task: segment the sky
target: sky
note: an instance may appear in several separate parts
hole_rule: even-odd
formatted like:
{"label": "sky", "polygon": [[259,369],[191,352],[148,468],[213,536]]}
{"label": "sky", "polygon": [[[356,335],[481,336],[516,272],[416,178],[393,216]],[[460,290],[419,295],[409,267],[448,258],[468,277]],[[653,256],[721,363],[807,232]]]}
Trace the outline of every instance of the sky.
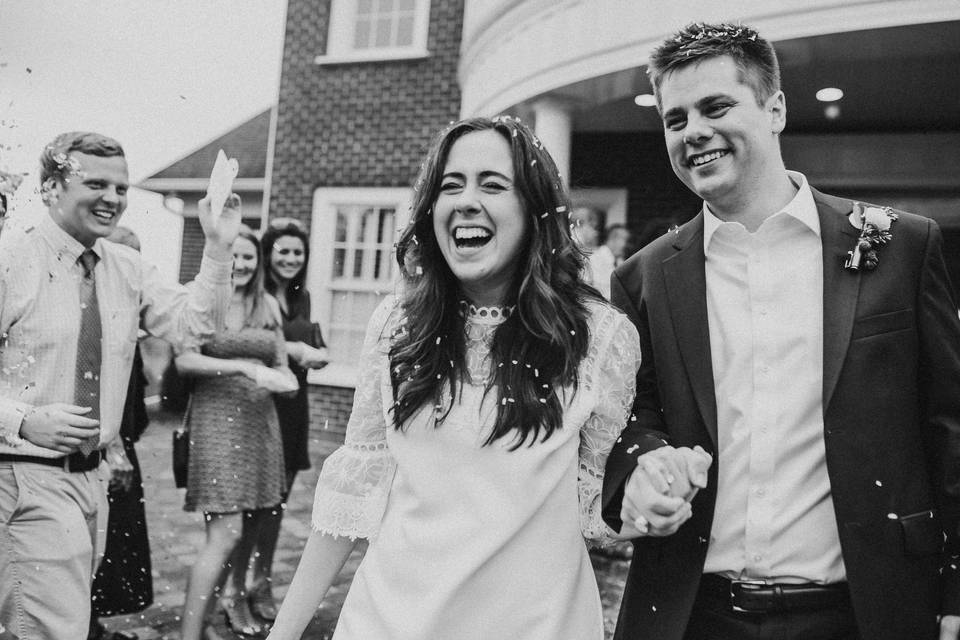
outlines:
{"label": "sky", "polygon": [[[0,171],[28,173],[11,202],[10,224],[26,223],[44,213],[38,194],[38,158],[43,148],[60,132],[90,129],[114,137],[123,144],[133,185],[270,107],[277,99],[282,51],[286,0],[0,0]],[[182,218],[164,208],[161,195],[131,188],[122,224],[134,230],[141,238],[144,258],[158,267],[164,277],[174,282],[178,278]]]}
{"label": "sky", "polygon": [[[0,0],[0,170],[36,173],[37,159],[43,147],[60,132],[79,129],[99,131],[120,140],[125,149],[132,181],[141,180],[269,107],[277,100],[286,0]],[[29,176],[20,189],[34,189],[36,185]]]}

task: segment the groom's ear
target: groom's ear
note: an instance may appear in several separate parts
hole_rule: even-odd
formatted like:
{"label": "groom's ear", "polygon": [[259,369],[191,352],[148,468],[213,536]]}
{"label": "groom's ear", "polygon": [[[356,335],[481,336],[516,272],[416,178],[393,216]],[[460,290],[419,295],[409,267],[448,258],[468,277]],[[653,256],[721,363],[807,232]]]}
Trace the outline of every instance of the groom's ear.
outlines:
{"label": "groom's ear", "polygon": [[786,99],[783,91],[779,90],[769,97],[765,103],[765,110],[770,116],[771,128],[771,132],[775,134],[780,134],[784,129],[786,125]]}

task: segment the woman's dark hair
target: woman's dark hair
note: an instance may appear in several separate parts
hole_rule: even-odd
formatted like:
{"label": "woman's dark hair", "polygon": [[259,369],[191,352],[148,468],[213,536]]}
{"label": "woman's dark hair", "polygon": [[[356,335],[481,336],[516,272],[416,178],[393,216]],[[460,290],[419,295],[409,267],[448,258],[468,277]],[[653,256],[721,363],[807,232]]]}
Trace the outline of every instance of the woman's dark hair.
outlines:
{"label": "woman's dark hair", "polygon": [[261,237],[263,270],[265,275],[265,288],[271,295],[276,295],[279,284],[274,277],[271,267],[271,257],[274,245],[278,239],[284,236],[292,236],[298,238],[302,241],[304,249],[304,260],[302,269],[290,280],[285,293],[289,316],[295,316],[301,314],[301,307],[304,303],[304,287],[309,259],[309,236],[303,224],[296,219],[284,217],[272,219]]}
{"label": "woman's dark hair", "polygon": [[267,304],[264,286],[264,276],[265,270],[260,241],[252,229],[245,225],[241,225],[237,237],[249,241],[254,247],[258,260],[258,264],[251,279],[243,288],[244,320],[244,328],[265,328],[272,329],[278,327],[278,319]]}
{"label": "woman's dark hair", "polygon": [[[496,423],[485,445],[510,434],[517,436],[512,449],[518,448],[531,436],[531,446],[542,433],[544,440],[563,425],[563,387],[577,388],[577,368],[589,349],[587,301],[603,302],[599,294],[579,278],[586,257],[571,237],[568,217],[571,205],[554,162],[536,136],[516,118],[501,116],[494,118],[473,118],[457,122],[440,132],[424,161],[416,186],[410,221],[397,244],[397,257],[403,281],[400,321],[389,354],[394,395],[393,422],[398,430],[424,406],[436,407],[438,424],[452,408],[452,396],[466,375],[465,320],[460,304],[463,295],[458,282],[441,253],[433,228],[432,210],[439,193],[443,173],[452,145],[463,136],[480,131],[494,131],[510,144],[515,183],[528,223],[528,239],[519,257],[506,304],[516,304],[516,310],[495,330],[491,353],[493,372],[485,391],[498,390]],[[450,391],[444,401],[444,388]]]}

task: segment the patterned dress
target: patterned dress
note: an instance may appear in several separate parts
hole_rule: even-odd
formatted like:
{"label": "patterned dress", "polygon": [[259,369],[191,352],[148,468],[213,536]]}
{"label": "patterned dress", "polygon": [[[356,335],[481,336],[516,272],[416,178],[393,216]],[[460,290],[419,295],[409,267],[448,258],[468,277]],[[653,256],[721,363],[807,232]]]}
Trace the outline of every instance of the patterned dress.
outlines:
{"label": "patterned dress", "polygon": [[[224,513],[270,507],[280,502],[285,483],[282,448],[277,415],[270,392],[258,386],[245,375],[196,377],[186,422],[190,433],[190,449],[185,510]],[[202,354],[217,358],[250,360],[269,366],[279,365],[283,352],[283,337],[280,330],[247,328],[237,331],[226,331],[218,334],[201,349]]]}
{"label": "patterned dress", "polygon": [[370,322],[361,365],[361,374],[344,446],[325,461],[317,487],[313,518],[313,529],[335,535],[372,539],[342,608],[334,640],[412,640],[452,638],[459,640],[569,638],[579,640],[603,640],[601,599],[583,538],[607,543],[612,533],[602,521],[600,500],[604,463],[628,418],[641,353],[637,332],[625,316],[606,305],[590,304],[589,351],[579,367],[579,389],[563,389],[564,424],[546,440],[510,451],[514,442],[509,436],[483,446],[496,418],[497,389],[485,395],[483,382],[494,368],[489,348],[496,325],[504,319],[488,312],[468,315],[466,329],[468,378],[445,420],[435,427],[433,406],[424,407],[398,432],[387,419],[393,402],[388,360],[389,338],[398,319],[394,301],[387,299]]}

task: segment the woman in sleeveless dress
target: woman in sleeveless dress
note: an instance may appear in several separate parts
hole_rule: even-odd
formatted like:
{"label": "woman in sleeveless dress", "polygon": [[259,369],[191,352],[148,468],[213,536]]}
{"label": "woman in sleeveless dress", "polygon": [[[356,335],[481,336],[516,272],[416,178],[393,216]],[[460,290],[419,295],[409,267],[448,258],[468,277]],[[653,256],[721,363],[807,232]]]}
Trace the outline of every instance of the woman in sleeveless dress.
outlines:
{"label": "woman in sleeveless dress", "polygon": [[382,303],[368,325],[358,386],[344,446],[324,462],[316,493],[312,533],[269,638],[297,639],[359,537],[371,541],[341,610],[334,640],[517,639],[603,640],[601,599],[583,538],[602,545],[617,538],[601,519],[600,495],[605,458],[628,420],[640,357],[639,338],[632,324],[579,278],[585,256],[570,236],[570,203],[552,159],[528,128],[512,117],[463,120],[442,131],[425,162],[415,192],[411,221],[398,242],[397,257],[403,276],[402,290]]}
{"label": "woman in sleeveless dress", "polygon": [[256,527],[264,512],[278,503],[285,488],[281,438],[271,393],[296,389],[296,381],[286,365],[285,343],[280,326],[280,315],[276,300],[264,292],[259,242],[250,229],[243,226],[234,243],[233,297],[222,329],[203,347],[188,348],[176,357],[177,370],[195,380],[186,418],[191,438],[185,510],[203,512],[207,535],[191,570],[182,620],[181,637],[185,640],[217,637],[209,623],[217,593],[227,578],[227,569],[233,568],[234,596],[224,604],[230,626],[241,633],[256,634],[262,630],[250,613],[243,588],[247,564],[237,557],[243,554],[241,542],[246,542],[248,558]]}

